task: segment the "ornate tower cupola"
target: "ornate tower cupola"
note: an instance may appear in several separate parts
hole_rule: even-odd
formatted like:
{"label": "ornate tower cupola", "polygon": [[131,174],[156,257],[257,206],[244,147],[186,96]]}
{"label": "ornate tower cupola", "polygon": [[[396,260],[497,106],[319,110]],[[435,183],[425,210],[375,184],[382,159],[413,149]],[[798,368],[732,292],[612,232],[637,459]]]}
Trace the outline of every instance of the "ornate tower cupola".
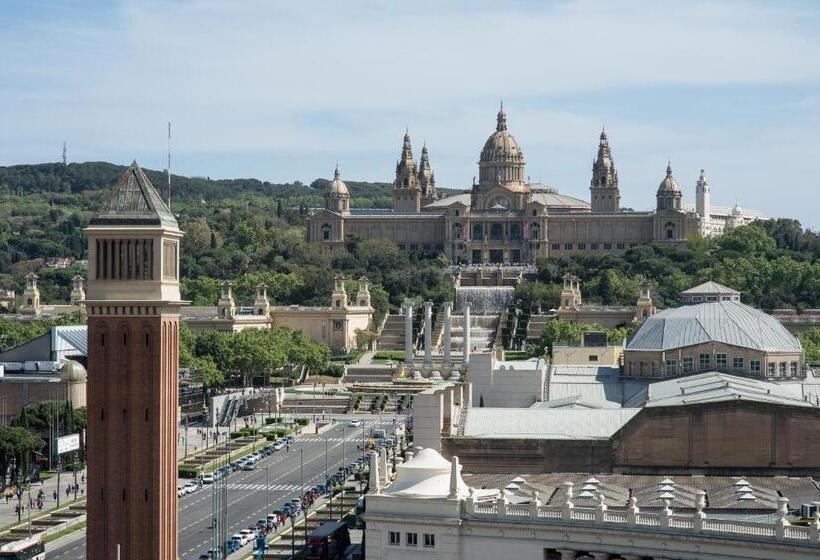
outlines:
{"label": "ornate tower cupola", "polygon": [[371,298],[369,288],[369,281],[366,276],[361,276],[358,282],[358,292],[356,298],[356,305],[360,307],[371,307]]}
{"label": "ornate tower cupola", "polygon": [[84,285],[85,280],[82,275],[78,274],[72,279],[72,291],[70,297],[70,302],[72,306],[84,306],[84,300],[86,299],[86,295]]}
{"label": "ornate tower cupola", "polygon": [[564,311],[578,311],[582,304],[582,300],[580,288],[580,278],[568,273],[563,275],[563,287],[560,296],[559,310]]}
{"label": "ornate tower cupola", "polygon": [[29,272],[26,276],[26,288],[23,294],[23,300],[19,310],[22,315],[40,315],[42,311],[39,289],[37,283],[39,277],[34,272]]}
{"label": "ornate tower cupola", "polygon": [[88,281],[86,307],[88,314],[88,424],[87,455],[89,464],[86,557],[90,560],[105,560],[113,557],[176,560],[178,552],[177,459],[174,449],[178,419],[179,310],[181,305],[179,259],[182,234],[175,218],[136,161],[122,175],[86,229],[88,240]]}
{"label": "ornate tower cupola", "polygon": [[641,321],[655,314],[656,310],[651,295],[651,285],[646,282],[642,282],[639,287],[639,295],[636,304],[636,310],[635,321]]}
{"label": "ornate tower cupola", "polygon": [[619,211],[620,205],[620,194],[618,184],[618,176],[612,156],[606,133],[602,130],[600,138],[597,156],[592,167],[592,178],[590,183],[592,212],[610,213]]}
{"label": "ornate tower cupola", "polygon": [[253,309],[254,315],[268,317],[270,314],[270,304],[267,293],[268,286],[264,283],[256,284],[256,291]]}
{"label": "ornate tower cupola", "polygon": [[701,218],[704,231],[701,233],[707,233],[706,226],[711,219],[711,208],[710,185],[703,169],[701,169],[699,177],[696,184],[696,212]]}
{"label": "ornate tower cupola", "polygon": [[418,183],[421,190],[421,205],[425,206],[435,201],[437,197],[435,186],[435,178],[430,165],[428,150],[425,142],[422,149],[418,175]]}
{"label": "ornate tower cupola", "polygon": [[218,317],[221,319],[233,319],[236,314],[236,308],[234,299],[232,293],[232,283],[227,280],[223,280],[220,284],[220,298],[217,304],[218,312]]}
{"label": "ornate tower cupola", "polygon": [[679,185],[672,172],[671,162],[669,162],[666,169],[666,175],[660,184],[656,195],[658,211],[669,210],[681,210],[682,204],[682,192]]}
{"label": "ornate tower cupola", "polygon": [[348,305],[348,294],[347,294],[344,281],[345,279],[342,274],[337,274],[334,279],[334,288],[331,299],[331,305],[333,309],[345,309]]}
{"label": "ornate tower cupola", "polygon": [[401,212],[420,212],[422,191],[419,185],[419,180],[416,166],[413,156],[409,133],[406,131],[403,141],[401,156],[396,165],[396,169],[394,185],[394,210]]}
{"label": "ornate tower cupola", "polygon": [[343,214],[349,213],[350,207],[350,195],[346,184],[341,180],[340,175],[339,167],[337,163],[334,173],[334,178],[329,184],[325,196],[325,206],[327,210]]}

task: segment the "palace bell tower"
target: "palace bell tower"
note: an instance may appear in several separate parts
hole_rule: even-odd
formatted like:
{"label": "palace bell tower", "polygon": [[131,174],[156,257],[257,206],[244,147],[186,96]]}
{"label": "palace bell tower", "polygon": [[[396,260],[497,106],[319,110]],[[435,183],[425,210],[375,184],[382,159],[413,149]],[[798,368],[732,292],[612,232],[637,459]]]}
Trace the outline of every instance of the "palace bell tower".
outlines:
{"label": "palace bell tower", "polygon": [[178,338],[180,300],[179,277],[179,254],[182,235],[176,220],[141,168],[134,162],[120,178],[87,228],[89,268],[86,303],[88,318],[88,429],[87,560],[109,560],[117,557],[118,544],[121,560],[177,560],[177,469],[176,458]]}

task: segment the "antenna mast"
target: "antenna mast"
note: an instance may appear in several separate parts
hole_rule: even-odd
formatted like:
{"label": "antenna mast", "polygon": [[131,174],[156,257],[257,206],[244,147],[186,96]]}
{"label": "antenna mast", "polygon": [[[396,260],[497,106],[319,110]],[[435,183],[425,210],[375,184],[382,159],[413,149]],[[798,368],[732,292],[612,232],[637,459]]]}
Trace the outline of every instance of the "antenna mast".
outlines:
{"label": "antenna mast", "polygon": [[62,162],[65,167],[67,164],[67,144],[64,140],[63,144],[62,155]]}
{"label": "antenna mast", "polygon": [[171,205],[171,123],[169,120],[168,124],[167,165],[167,203],[170,211]]}

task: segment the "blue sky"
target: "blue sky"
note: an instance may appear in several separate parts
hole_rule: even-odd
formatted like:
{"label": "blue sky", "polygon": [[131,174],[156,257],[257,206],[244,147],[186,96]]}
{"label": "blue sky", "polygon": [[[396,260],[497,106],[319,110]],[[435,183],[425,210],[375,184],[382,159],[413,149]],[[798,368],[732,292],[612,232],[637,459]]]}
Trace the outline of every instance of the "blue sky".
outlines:
{"label": "blue sky", "polygon": [[499,100],[504,99],[510,128],[523,147],[530,177],[585,199],[600,126],[605,123],[618,167],[624,206],[650,208],[669,157],[687,200],[694,200],[694,182],[703,167],[712,182],[713,203],[756,208],[771,216],[790,216],[818,229],[817,139],[820,122],[820,2],[711,1],[443,2],[185,2],[181,1],[63,2],[6,2],[0,13],[0,165],[56,161],[66,140],[71,161],[106,160],[125,164],[135,158],[148,168],[165,168],[165,122],[174,122],[174,172],[191,175],[309,181],[330,175],[337,159],[346,179],[391,180],[405,126],[409,127],[417,157],[426,139],[439,185],[466,188],[477,173],[478,153],[494,125]]}

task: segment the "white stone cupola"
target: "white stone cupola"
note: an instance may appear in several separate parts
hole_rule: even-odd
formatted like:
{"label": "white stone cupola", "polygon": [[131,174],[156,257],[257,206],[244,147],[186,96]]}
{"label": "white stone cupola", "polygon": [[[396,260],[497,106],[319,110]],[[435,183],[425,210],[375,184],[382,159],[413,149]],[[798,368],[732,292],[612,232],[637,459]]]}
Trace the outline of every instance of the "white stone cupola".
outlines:
{"label": "white stone cupola", "polygon": [[217,304],[218,316],[221,319],[233,319],[236,315],[236,307],[232,292],[232,283],[227,280],[223,280],[220,284],[220,298]]}
{"label": "white stone cupola", "polygon": [[160,305],[180,305],[179,250],[183,234],[174,216],[138,164],[134,161],[118,180],[108,198],[90,221],[86,231],[89,242],[89,271],[86,307],[92,308],[97,304],[108,306],[119,304]]}
{"label": "white stone cupola", "polygon": [[331,305],[333,309],[346,309],[348,305],[348,295],[345,286],[345,279],[343,275],[337,274],[334,280],[334,288],[331,299]]}
{"label": "white stone cupola", "polygon": [[361,276],[358,282],[358,290],[356,298],[356,305],[359,307],[371,307],[371,298],[369,288],[369,280],[365,276]]}
{"label": "white stone cupola", "polygon": [[253,311],[254,315],[268,317],[270,314],[270,304],[267,293],[268,285],[261,283],[256,285],[255,289],[256,289]]}

